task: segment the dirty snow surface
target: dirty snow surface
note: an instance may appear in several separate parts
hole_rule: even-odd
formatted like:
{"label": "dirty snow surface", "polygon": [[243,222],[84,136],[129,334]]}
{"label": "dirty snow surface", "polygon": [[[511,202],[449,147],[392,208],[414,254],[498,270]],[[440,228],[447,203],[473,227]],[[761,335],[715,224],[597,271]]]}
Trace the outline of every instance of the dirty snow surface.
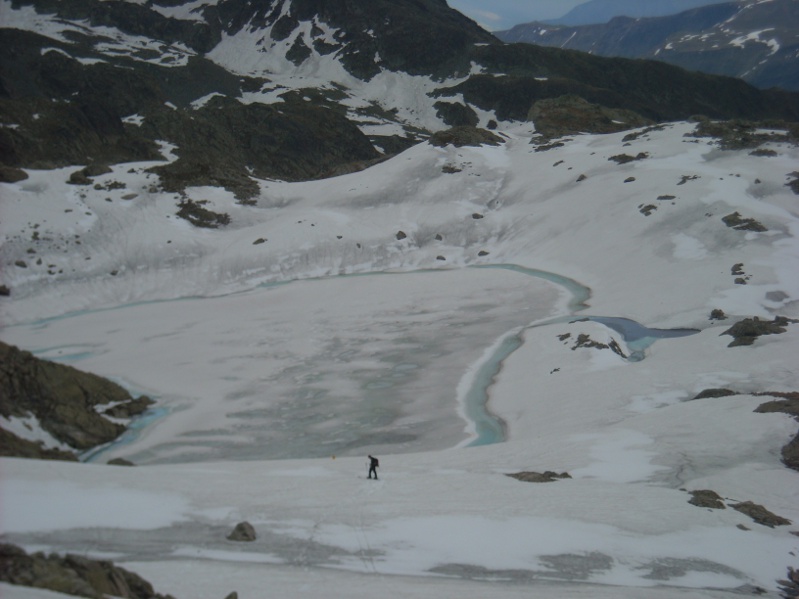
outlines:
{"label": "dirty snow surface", "polygon": [[[3,340],[44,357],[102,375],[158,402],[118,443],[84,456],[80,464],[1,459],[2,539],[27,548],[108,559],[150,580],[158,592],[181,598],[262,597],[589,597],[593,598],[730,597],[760,589],[773,598],[799,550],[796,525],[765,527],[732,507],[748,500],[799,523],[799,475],[781,464],[780,450],[796,434],[797,424],[788,414],[753,412],[769,398],[754,394],[798,391],[799,324],[736,348],[724,332],[740,318],[799,317],[798,199],[787,185],[799,159],[797,148],[772,142],[770,157],[718,149],[713,140],[685,137],[695,125],[677,122],[622,143],[623,135],[575,136],[561,147],[537,153],[528,127],[508,127],[502,147],[436,148],[424,143],[365,171],[313,183],[264,182],[254,204],[241,204],[223,189],[190,188],[187,197],[231,219],[220,229],[199,229],[176,215],[180,198],[160,191],[148,164],[123,164],[83,187],[65,183],[73,169],[29,172],[28,180],[0,186],[3,281],[12,294],[0,299]],[[718,492],[727,509],[708,509],[689,504],[691,490]],[[505,474],[548,470],[571,475],[548,483],[521,482]],[[53,593],[0,584],[3,598],[54,598]],[[228,541],[227,534],[244,519],[257,530],[254,543]],[[736,230],[721,219],[736,212],[765,230]],[[367,480],[366,454],[380,457],[379,481]],[[703,389],[728,388],[737,395],[694,400]],[[10,422],[39,440],[35,420]],[[115,456],[132,460],[136,468],[106,466]],[[618,323],[631,321],[647,334],[624,333]],[[608,158],[624,153],[641,158],[624,164]],[[710,320],[711,310],[723,310],[727,320]]]}

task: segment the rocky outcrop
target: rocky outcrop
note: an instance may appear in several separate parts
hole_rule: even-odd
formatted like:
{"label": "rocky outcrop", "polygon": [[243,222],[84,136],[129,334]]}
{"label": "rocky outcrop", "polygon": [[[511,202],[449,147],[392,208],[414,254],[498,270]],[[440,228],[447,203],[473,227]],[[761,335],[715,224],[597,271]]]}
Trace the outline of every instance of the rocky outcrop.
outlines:
{"label": "rocky outcrop", "polygon": [[[772,513],[763,506],[750,501],[746,501],[728,505],[733,509],[748,516],[758,524],[772,528],[778,526],[790,525],[792,521]],[[727,509],[723,499],[719,494],[711,490],[696,490],[689,493],[693,496],[687,503],[701,507],[711,509]]]}
{"label": "rocky outcrop", "polygon": [[771,321],[760,320],[758,317],[750,318],[746,318],[736,323],[721,334],[733,336],[733,341],[727,346],[730,347],[752,345],[758,337],[765,335],[781,334],[787,332],[787,326],[799,322],[793,319],[777,316]]}
{"label": "rocky outcrop", "polygon": [[591,103],[577,95],[570,94],[556,98],[539,100],[533,105],[528,114],[528,119],[534,122],[538,133],[548,138],[554,138],[581,133],[596,133],[600,134],[618,132],[651,124],[651,121],[630,110],[609,108]]}
{"label": "rocky outcrop", "polygon": [[55,554],[46,555],[42,553],[28,554],[22,549],[14,545],[0,543],[0,580],[12,584],[50,590],[55,592],[94,599],[104,599],[109,596],[118,597],[125,599],[174,599],[169,595],[156,594],[151,584],[136,574],[116,566],[112,562],[103,560],[94,560],[81,556],[67,554],[63,557]]}
{"label": "rocky outcrop", "polygon": [[726,509],[726,506],[723,501],[721,496],[711,490],[696,490],[689,493],[693,496],[688,502],[690,504],[711,509]]}
{"label": "rocky outcrop", "polygon": [[757,523],[772,528],[776,526],[790,525],[792,522],[767,510],[764,506],[748,501],[731,505],[730,507],[752,518]]}
{"label": "rocky outcrop", "polygon": [[[6,418],[34,417],[42,428],[60,442],[81,451],[112,441],[125,431],[125,425],[110,420],[108,416],[130,418],[143,412],[154,402],[145,396],[134,399],[122,386],[96,375],[80,371],[72,367],[38,359],[30,353],[0,342],[0,415]],[[43,448],[38,456],[29,443],[5,431],[2,447],[4,455],[18,455],[24,457],[52,457],[56,456]],[[58,459],[70,459],[65,456]]]}

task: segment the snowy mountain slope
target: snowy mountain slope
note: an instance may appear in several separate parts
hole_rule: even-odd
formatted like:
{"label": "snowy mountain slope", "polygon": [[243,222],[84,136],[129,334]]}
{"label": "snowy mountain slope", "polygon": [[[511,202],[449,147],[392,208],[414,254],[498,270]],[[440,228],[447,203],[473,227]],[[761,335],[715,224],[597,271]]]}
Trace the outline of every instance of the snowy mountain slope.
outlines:
{"label": "snowy mountain slope", "polygon": [[669,16],[650,18],[617,17],[602,25],[568,26],[536,23],[524,24],[495,35],[506,42],[523,42],[584,51],[603,56],[656,59],[688,69],[721,75],[739,77],[761,88],[779,87],[794,91],[799,89],[799,73],[797,57],[799,10],[792,0],[769,0],[768,2],[746,1],[715,4]]}
{"label": "snowy mountain slope", "polygon": [[[524,122],[536,101],[573,94],[611,108],[631,110],[650,120],[675,120],[701,113],[713,118],[799,119],[799,103],[793,95],[759,91],[739,82],[700,76],[658,64],[606,59],[521,45],[506,46],[442,2],[374,3],[267,2],[255,5],[233,0],[212,3],[54,2],[43,0],[16,2],[0,2],[0,61],[3,95],[0,99],[0,144],[4,166],[14,169],[116,164],[121,162],[158,160],[161,141],[175,145],[178,158],[172,165],[154,166],[164,190],[180,192],[187,186],[223,186],[244,201],[258,191],[257,179],[307,180],[357,170],[399,152],[451,125],[498,127],[500,122]],[[3,179],[23,176],[20,171],[9,171]]]}
{"label": "snowy mountain slope", "polygon": [[[215,597],[235,584],[242,595],[275,580],[274,595],[290,598],[301,589],[337,597],[365,592],[378,581],[394,593],[411,593],[430,576],[431,597],[457,592],[514,596],[522,590],[544,596],[669,596],[720,597],[759,586],[774,595],[798,548],[793,526],[764,527],[732,507],[749,500],[795,523],[797,479],[780,461],[780,450],[796,432],[796,422],[786,414],[753,414],[768,398],[752,394],[796,391],[796,325],[737,348],[723,332],[742,317],[796,317],[796,216],[790,182],[798,149],[776,135],[757,157],[744,150],[720,150],[715,139],[692,137],[696,124],[679,123],[630,135],[579,136],[545,152],[528,143],[532,127],[506,130],[502,146],[471,148],[422,144],[365,171],[311,183],[264,182],[254,205],[238,205],[230,193],[210,188],[188,188],[188,198],[231,215],[228,227],[202,231],[175,217],[170,196],[151,189],[145,164],[128,164],[95,179],[102,190],[64,184],[65,171],[29,171],[29,180],[4,186],[3,252],[29,264],[12,270],[14,294],[3,300],[3,338],[47,358],[62,360],[151,393],[163,410],[144,428],[78,466],[3,459],[3,538],[26,547],[107,555],[175,596]],[[641,344],[588,317],[627,317],[653,328],[694,328],[694,335]],[[570,472],[571,479],[536,486],[503,476],[521,470]],[[247,519],[260,531],[256,543],[244,546],[223,539],[235,522]],[[714,489],[728,509],[710,511],[690,504],[685,490]],[[365,453],[381,455],[381,482],[359,480]],[[761,224],[761,231],[735,229],[722,219],[734,213]],[[110,470],[97,463],[120,455],[142,467]],[[736,396],[692,400],[707,388],[729,388]],[[623,355],[644,352],[636,362],[602,347],[615,342]],[[725,311],[728,321],[708,319],[713,309]],[[42,241],[29,253],[34,231]]]}

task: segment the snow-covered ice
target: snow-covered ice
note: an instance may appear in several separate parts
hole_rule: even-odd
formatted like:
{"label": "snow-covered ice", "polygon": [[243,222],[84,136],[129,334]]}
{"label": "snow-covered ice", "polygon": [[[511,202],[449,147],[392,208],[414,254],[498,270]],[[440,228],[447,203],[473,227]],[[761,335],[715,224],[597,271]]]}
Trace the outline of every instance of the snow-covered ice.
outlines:
{"label": "snow-covered ice", "polygon": [[[155,398],[164,413],[140,431],[82,464],[0,459],[2,529],[5,540],[33,548],[108,557],[177,597],[263,596],[398,597],[723,597],[758,586],[772,595],[799,551],[796,526],[765,528],[734,509],[708,510],[688,504],[690,490],[713,489],[730,505],[751,500],[794,522],[799,518],[799,477],[780,462],[780,449],[797,431],[788,415],[753,413],[766,399],[752,393],[797,391],[797,326],[734,349],[722,332],[739,316],[797,316],[799,258],[795,196],[784,184],[799,158],[799,149],[776,143],[774,158],[718,150],[710,140],[685,138],[694,125],[678,122],[622,146],[622,135],[576,136],[563,147],[536,153],[525,128],[507,129],[508,143],[496,148],[436,148],[424,143],[363,172],[305,184],[264,181],[254,206],[238,204],[228,191],[190,188],[187,196],[231,217],[230,226],[203,231],[176,217],[177,196],[160,192],[144,164],[118,165],[95,181],[104,191],[66,185],[70,170],[30,171],[27,181],[1,185],[3,280],[13,292],[0,303],[3,341],[107,377]],[[652,328],[694,328],[697,334],[657,340],[638,362],[577,339],[632,350],[622,336],[592,317],[626,317]],[[469,447],[476,431],[466,397],[478,387],[505,441]],[[524,470],[569,472],[573,478],[546,484],[523,483],[504,475]],[[764,234],[733,230],[720,220],[735,211],[768,227]],[[242,519],[253,523],[259,538],[249,545],[224,538]],[[1,585],[3,598],[51,598],[51,593]],[[380,481],[366,481],[365,454],[381,457]],[[691,400],[709,387],[730,387],[737,396]],[[114,468],[100,464],[113,457],[132,458],[139,468]],[[607,159],[622,152],[650,156],[623,166]],[[742,263],[747,285],[736,284],[731,269]],[[510,337],[515,344],[507,356],[496,353]],[[716,307],[732,320],[709,321]]]}

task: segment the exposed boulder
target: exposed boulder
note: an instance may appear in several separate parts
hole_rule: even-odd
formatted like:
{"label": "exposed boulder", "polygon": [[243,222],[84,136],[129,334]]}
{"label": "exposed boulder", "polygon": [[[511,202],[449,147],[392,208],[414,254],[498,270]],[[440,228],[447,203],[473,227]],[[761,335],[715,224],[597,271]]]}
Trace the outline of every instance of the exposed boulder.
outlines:
{"label": "exposed boulder", "polygon": [[688,502],[690,504],[711,509],[727,509],[721,497],[715,492],[711,490],[696,490],[689,493],[693,496]]}
{"label": "exposed boulder", "polygon": [[558,480],[569,479],[572,477],[566,472],[558,473],[551,471],[546,471],[542,473],[530,471],[507,474],[505,475],[523,482],[542,483],[554,482]]}
{"label": "exposed boulder", "polygon": [[[97,411],[96,407],[111,404],[113,413],[133,416],[142,413],[153,402],[145,397],[134,399],[122,386],[96,375],[80,371],[72,367],[36,358],[30,353],[0,342],[0,414],[6,418],[34,416],[41,427],[57,440],[77,450],[85,450],[114,440],[125,430],[125,426],[111,421]],[[27,445],[15,441],[15,445],[22,453],[30,451]]]}
{"label": "exposed boulder", "polygon": [[28,554],[22,549],[12,544],[0,544],[0,580],[12,584],[50,590],[55,592],[95,599],[104,599],[109,596],[131,599],[172,599],[170,595],[156,594],[151,584],[136,574],[116,566],[110,561],[89,559],[81,556],[68,554],[63,557],[54,554],[46,555],[42,553]]}
{"label": "exposed boulder", "polygon": [[27,179],[28,177],[27,173],[21,169],[17,168],[0,165],[0,182],[7,183],[15,183]]}
{"label": "exposed boulder", "polygon": [[256,533],[254,527],[248,522],[244,521],[237,524],[231,533],[226,537],[228,540],[240,542],[251,542],[256,540]]}

